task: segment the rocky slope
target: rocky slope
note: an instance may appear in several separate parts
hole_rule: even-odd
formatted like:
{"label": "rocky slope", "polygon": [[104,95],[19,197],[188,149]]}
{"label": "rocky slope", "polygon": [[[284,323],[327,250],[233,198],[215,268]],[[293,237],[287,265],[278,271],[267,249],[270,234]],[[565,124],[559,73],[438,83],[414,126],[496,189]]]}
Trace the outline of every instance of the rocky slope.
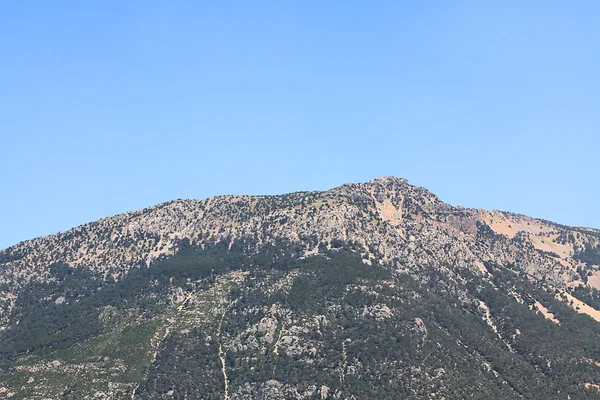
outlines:
{"label": "rocky slope", "polygon": [[[442,268],[449,263],[454,268],[475,268],[485,273],[483,264],[488,261],[511,264],[535,278],[564,289],[582,284],[600,289],[600,231],[587,228],[573,228],[517,214],[449,206],[425,189],[411,185],[404,179],[385,177],[362,184],[348,184],[325,192],[302,192],[276,196],[223,196],[201,200],[177,200],[134,212],[130,212],[83,225],[66,232],[22,242],[5,250],[0,258],[3,309],[5,318],[19,287],[28,281],[49,279],[47,266],[61,261],[73,267],[81,266],[104,276],[121,277],[132,267],[147,266],[161,256],[174,254],[182,237],[198,244],[214,243],[224,239],[234,241],[244,237],[256,239],[257,250],[264,244],[283,239],[303,245],[306,255],[318,253],[318,243],[339,240],[359,243],[364,249],[364,260],[391,264],[402,270],[417,270],[425,264]],[[582,257],[587,251],[595,256],[595,263]],[[483,230],[487,231],[485,240],[477,242],[478,234]]]}
{"label": "rocky slope", "polygon": [[[82,225],[67,232],[23,242],[0,252],[0,295],[2,343],[10,343],[4,351],[6,359],[0,394],[17,398],[257,398],[366,398],[359,383],[348,383],[346,379],[380,379],[386,373],[360,357],[364,350],[354,342],[360,335],[338,339],[344,327],[361,326],[366,332],[375,327],[391,336],[404,331],[415,353],[427,354],[426,361],[410,356],[412,363],[380,356],[383,363],[398,369],[398,375],[388,377],[389,393],[405,393],[399,397],[430,398],[446,390],[446,398],[457,398],[473,392],[476,383],[464,383],[461,390],[448,382],[470,375],[457,366],[448,367],[454,358],[437,349],[449,346],[459,359],[474,363],[483,383],[491,379],[489,393],[506,398],[528,398],[528,393],[510,372],[499,370],[512,363],[541,383],[552,377],[536,362],[553,362],[566,370],[584,368],[587,374],[572,390],[573,395],[592,395],[598,382],[598,339],[600,271],[600,230],[574,228],[507,212],[470,209],[448,205],[423,188],[413,186],[403,179],[387,177],[360,184],[350,184],[322,192],[301,192],[278,196],[222,196],[204,200],[180,200]],[[530,319],[558,331],[554,340],[561,347],[571,323],[582,324],[581,345],[563,350],[579,355],[565,362],[566,355],[522,350],[523,342],[533,349]],[[275,371],[270,378],[251,379],[247,374],[270,365],[297,375],[281,354],[302,363],[304,371],[320,359],[327,378],[314,371],[312,379],[283,381]],[[98,327],[67,335],[77,321],[61,325],[51,313],[62,313],[60,306],[83,309],[93,296],[102,298],[88,308],[97,312]],[[326,260],[348,251],[357,257],[353,278],[341,283],[318,270]],[[215,251],[224,252],[210,259],[211,274],[190,269],[177,285],[178,274],[162,266],[201,265],[200,261],[181,261],[187,251]],[[61,334],[35,335],[29,341],[15,338],[33,312],[43,307],[39,319],[53,320],[43,327],[63,326]],[[202,391],[191,382],[162,385],[174,376],[168,366],[184,361],[207,385]],[[498,345],[492,350],[474,337],[463,338],[454,328],[474,323],[478,321],[475,329]],[[329,295],[316,304],[301,293],[319,288]],[[85,373],[96,383],[80,386],[64,376]],[[466,311],[458,322],[450,309],[434,317],[428,314],[447,305]],[[131,358],[105,349],[131,342]],[[186,356],[198,352],[212,355],[195,367]],[[286,300],[258,299],[258,292],[280,293]],[[119,285],[132,285],[138,296],[129,300]],[[218,270],[225,254],[242,254],[235,258]],[[164,308],[156,309],[139,300],[150,297]],[[147,292],[147,287],[159,287],[165,276],[165,292]],[[119,294],[120,303],[102,296],[113,290]],[[389,275],[370,276],[360,265]],[[307,270],[301,260],[311,260],[320,266]],[[126,335],[131,326],[135,326],[136,340]],[[348,307],[347,297],[363,299]],[[283,274],[278,259],[289,261]],[[97,358],[84,358],[82,348]],[[425,315],[411,311],[423,306]],[[343,387],[357,387],[353,395]],[[256,266],[271,272],[257,273]]]}

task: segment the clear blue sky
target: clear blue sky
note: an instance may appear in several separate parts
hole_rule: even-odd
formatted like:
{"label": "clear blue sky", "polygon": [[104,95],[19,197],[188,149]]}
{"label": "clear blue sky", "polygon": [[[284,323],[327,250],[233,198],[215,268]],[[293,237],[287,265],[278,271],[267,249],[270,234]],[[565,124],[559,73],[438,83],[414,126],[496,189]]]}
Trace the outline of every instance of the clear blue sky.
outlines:
{"label": "clear blue sky", "polygon": [[600,5],[599,1],[340,1],[150,2],[104,1],[4,2],[0,7],[0,164],[2,187],[0,199],[0,249],[22,240],[61,231],[99,218],[178,198],[203,198],[220,194],[267,194],[327,188],[386,175],[401,176],[428,188],[450,204],[518,212],[567,224],[600,227],[598,204],[600,176]]}

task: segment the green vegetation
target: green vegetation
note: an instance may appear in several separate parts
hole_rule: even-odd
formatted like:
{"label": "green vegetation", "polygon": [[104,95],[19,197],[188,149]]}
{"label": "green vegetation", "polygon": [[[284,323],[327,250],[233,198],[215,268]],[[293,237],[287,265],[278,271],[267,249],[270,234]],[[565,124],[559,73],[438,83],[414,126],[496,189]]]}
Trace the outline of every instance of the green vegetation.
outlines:
{"label": "green vegetation", "polygon": [[[364,264],[355,244],[338,241],[320,246],[323,254],[303,258],[299,247],[282,241],[256,250],[255,242],[222,242],[202,249],[183,239],[176,255],[156,261],[150,268],[137,268],[121,281],[105,281],[83,270],[56,264],[50,270],[53,281],[28,284],[13,311],[13,325],[1,335],[0,348],[3,363],[0,384],[16,390],[13,399],[34,398],[36,382],[55,398],[76,399],[99,391],[117,393],[114,398],[129,398],[135,389],[135,399],[192,398],[223,399],[225,383],[220,356],[224,359],[229,394],[237,398],[272,398],[274,390],[287,399],[294,393],[302,393],[308,398],[320,398],[319,387],[342,397],[391,399],[428,398],[432,392],[447,399],[479,398],[590,399],[598,394],[583,385],[600,381],[600,368],[588,360],[600,360],[598,323],[559,302],[546,286],[529,281],[525,275],[503,265],[488,263],[489,279],[448,265],[443,268],[424,267],[416,273],[400,273],[385,266]],[[545,305],[561,323],[556,324],[531,310],[535,301]],[[65,367],[32,372],[21,372],[55,361]],[[480,235],[493,235],[487,226],[479,225]],[[480,304],[489,308],[489,322]]]}
{"label": "green vegetation", "polygon": [[580,285],[572,289],[571,294],[580,300],[596,309],[596,310],[600,310],[600,290],[588,286]]}
{"label": "green vegetation", "polygon": [[583,251],[575,254],[573,258],[590,265],[600,265],[600,246],[591,247],[591,245],[587,245]]}

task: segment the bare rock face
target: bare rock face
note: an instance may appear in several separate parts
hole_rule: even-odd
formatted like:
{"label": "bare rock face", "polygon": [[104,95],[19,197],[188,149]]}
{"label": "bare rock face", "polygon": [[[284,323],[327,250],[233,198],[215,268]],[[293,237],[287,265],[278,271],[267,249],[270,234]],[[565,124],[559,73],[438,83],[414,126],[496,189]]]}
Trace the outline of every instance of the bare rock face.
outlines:
{"label": "bare rock face", "polygon": [[48,267],[55,263],[64,263],[71,267],[85,268],[106,279],[121,279],[133,268],[149,266],[155,259],[172,254],[186,242],[203,245],[225,240],[232,242],[246,238],[252,239],[257,249],[280,240],[285,240],[302,247],[307,255],[319,252],[319,246],[331,247],[340,241],[355,243],[365,261],[390,264],[403,271],[418,272],[422,265],[434,266],[449,273],[456,269],[469,269],[485,275],[485,263],[508,264],[536,279],[564,289],[587,283],[587,277],[598,273],[600,267],[578,256],[600,246],[600,230],[572,228],[511,213],[470,209],[448,205],[425,189],[411,185],[404,179],[385,177],[361,184],[349,184],[323,192],[301,192],[277,196],[222,196],[201,200],[177,200],[134,212],[130,212],[83,225],[66,232],[22,242],[3,251],[0,263],[0,324],[6,325],[10,311],[21,287],[28,282],[51,280]]}

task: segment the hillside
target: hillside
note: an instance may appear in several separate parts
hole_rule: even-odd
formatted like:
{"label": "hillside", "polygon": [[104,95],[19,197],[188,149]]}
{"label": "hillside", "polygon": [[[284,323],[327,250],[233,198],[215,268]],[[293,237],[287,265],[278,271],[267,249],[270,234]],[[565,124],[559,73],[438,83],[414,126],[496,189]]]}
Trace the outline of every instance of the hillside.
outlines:
{"label": "hillside", "polygon": [[403,179],[387,177],[360,184],[349,184],[323,192],[301,192],[276,196],[223,196],[202,200],[179,200],[93,222],[56,235],[25,241],[0,252],[0,397],[15,399],[320,399],[490,398],[591,399],[600,395],[600,230],[574,228],[511,213],[454,207]]}

